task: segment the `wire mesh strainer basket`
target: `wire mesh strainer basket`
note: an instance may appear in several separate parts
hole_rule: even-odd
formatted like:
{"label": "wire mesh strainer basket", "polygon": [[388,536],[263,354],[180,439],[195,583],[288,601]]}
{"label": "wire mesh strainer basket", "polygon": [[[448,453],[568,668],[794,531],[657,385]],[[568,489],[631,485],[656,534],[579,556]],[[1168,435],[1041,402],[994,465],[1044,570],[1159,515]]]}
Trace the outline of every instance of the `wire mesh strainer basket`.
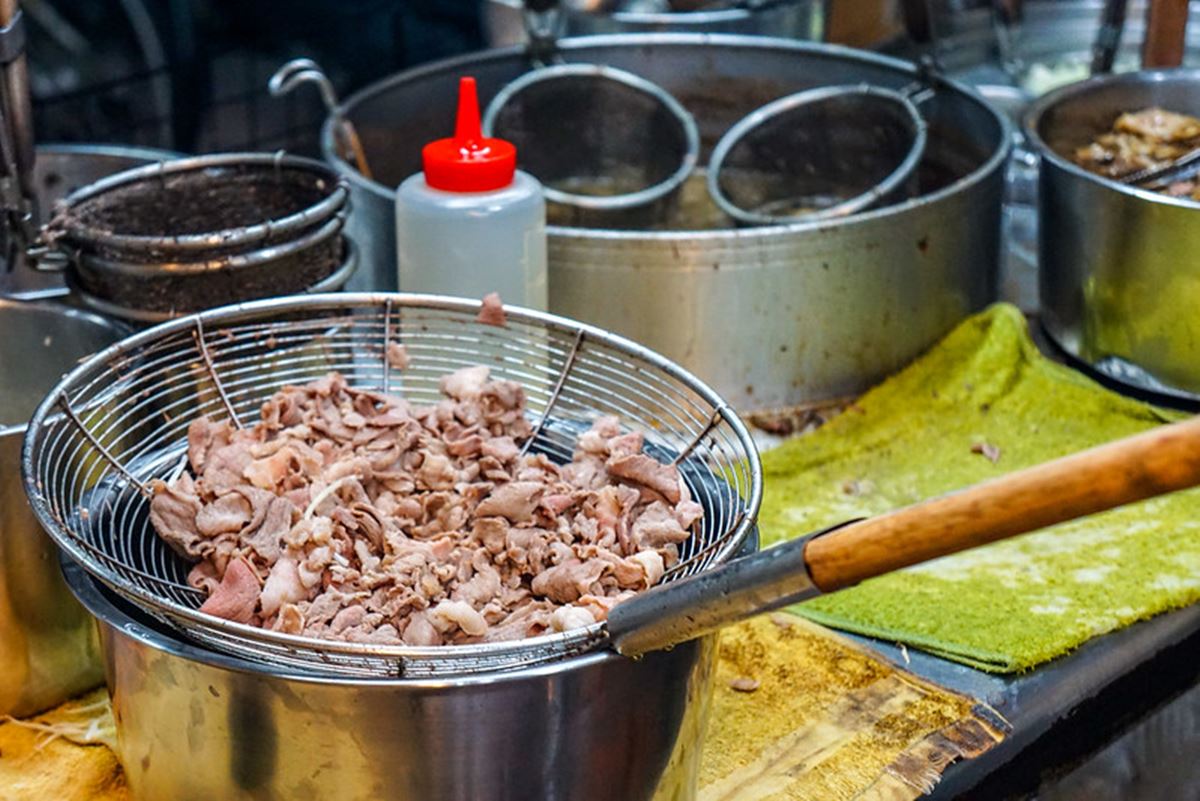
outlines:
{"label": "wire mesh strainer basket", "polygon": [[[422,647],[329,641],[260,629],[198,612],[204,594],[185,583],[190,566],[155,533],[149,521],[149,482],[178,476],[187,467],[187,426],[199,415],[230,419],[238,427],[255,423],[264,400],[286,385],[303,384],[338,370],[352,386],[402,394],[412,403],[427,404],[439,400],[438,378],[461,367],[487,364],[494,377],[517,381],[525,388],[534,433],[525,446],[561,463],[570,460],[576,437],[600,414],[617,414],[627,428],[644,432],[647,452],[663,461],[673,461],[704,513],[663,581],[691,575],[731,558],[743,543],[758,511],[762,471],[751,437],[732,409],[698,379],[656,353],[602,330],[538,312],[508,308],[504,327],[477,322],[480,302],[432,296],[355,294],[282,298],[227,307],[160,325],[100,352],[68,374],[41,404],[30,424],[22,461],[26,488],[37,516],[64,552],[118,594],[205,645],[262,662],[336,675],[412,677],[468,674],[529,666],[586,651],[605,641],[603,625],[500,643]],[[392,369],[384,355],[392,342],[405,345],[412,363],[402,372]]]}

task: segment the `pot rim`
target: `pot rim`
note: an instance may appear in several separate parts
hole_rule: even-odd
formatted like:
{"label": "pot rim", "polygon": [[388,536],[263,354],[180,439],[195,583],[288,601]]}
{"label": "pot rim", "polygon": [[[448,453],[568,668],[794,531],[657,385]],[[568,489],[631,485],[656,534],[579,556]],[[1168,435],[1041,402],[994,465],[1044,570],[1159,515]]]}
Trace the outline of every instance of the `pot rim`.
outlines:
{"label": "pot rim", "polygon": [[[939,75],[937,82],[976,104],[991,117],[998,129],[998,145],[980,166],[945,187],[898,204],[837,219],[732,229],[656,231],[581,228],[547,225],[547,233],[553,239],[674,242],[721,241],[745,237],[782,238],[815,231],[825,231],[887,218],[929,206],[981,184],[1006,164],[1012,149],[1014,126],[1005,115],[984,100],[978,93],[959,81]],[[913,80],[923,77],[919,66],[911,62],[841,45],[740,34],[688,33],[622,33],[559,39],[557,49],[569,54],[598,47],[625,46],[631,47],[719,45],[820,55],[891,69]],[[461,69],[487,61],[495,61],[525,54],[525,45],[515,45],[441,60],[395,74],[370,85],[347,97],[323,123],[320,136],[322,155],[343,180],[390,202],[395,190],[365,178],[339,156],[333,144],[333,120],[347,117],[351,109],[399,84],[410,82],[441,71]]]}
{"label": "pot rim", "polygon": [[1200,83],[1200,68],[1182,67],[1178,68],[1149,70],[1097,76],[1064,86],[1040,97],[1031,104],[1023,116],[1022,129],[1027,139],[1041,158],[1048,161],[1059,169],[1111,191],[1152,203],[1194,211],[1200,211],[1200,201],[1172,197],[1159,192],[1134,186],[1085,170],[1049,146],[1040,134],[1039,128],[1045,114],[1062,104],[1112,85],[1132,85],[1161,83],[1180,78]]}

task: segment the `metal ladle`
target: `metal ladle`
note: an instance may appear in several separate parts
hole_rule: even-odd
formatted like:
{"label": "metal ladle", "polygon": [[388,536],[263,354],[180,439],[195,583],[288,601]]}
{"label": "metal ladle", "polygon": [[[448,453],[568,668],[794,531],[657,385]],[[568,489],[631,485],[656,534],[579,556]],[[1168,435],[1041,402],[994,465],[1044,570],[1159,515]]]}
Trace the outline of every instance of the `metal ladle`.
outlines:
{"label": "metal ladle", "polygon": [[877,86],[862,84],[820,87],[790,95],[763,106],[738,122],[719,140],[710,159],[707,178],[709,192],[717,206],[739,222],[753,226],[835,218],[863,211],[903,193],[923,157],[928,137],[926,123],[916,105],[933,93],[927,87],[898,91]]}

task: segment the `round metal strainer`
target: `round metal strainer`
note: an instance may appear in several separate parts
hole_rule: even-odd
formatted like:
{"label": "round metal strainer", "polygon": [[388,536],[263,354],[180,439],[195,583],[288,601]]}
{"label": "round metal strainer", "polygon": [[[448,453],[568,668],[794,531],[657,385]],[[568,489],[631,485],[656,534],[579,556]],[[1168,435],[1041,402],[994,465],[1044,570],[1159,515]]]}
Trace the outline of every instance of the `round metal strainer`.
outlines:
{"label": "round metal strainer", "polygon": [[793,94],[763,106],[734,125],[715,146],[707,174],[710,196],[728,214],[744,224],[759,225],[825,219],[859,212],[902,195],[921,160],[927,140],[926,124],[912,99],[900,92],[869,85],[826,86]]}
{"label": "round metal strainer", "polygon": [[[645,432],[648,453],[675,462],[704,514],[664,581],[694,574],[730,558],[741,546],[758,510],[762,471],[752,440],[736,414],[706,385],[662,356],[602,330],[542,313],[509,308],[504,328],[476,322],[480,302],[432,296],[393,294],[344,294],[275,299],[222,308],[157,326],[101,351],[69,373],[41,404],[30,423],[23,455],[23,471],[30,502],[43,525],[65,553],[115,592],[206,645],[268,663],[339,675],[382,676],[439,676],[509,669],[557,659],[592,648],[604,639],[603,625],[512,642],[422,648],[327,641],[263,630],[197,612],[204,595],[185,584],[189,566],[159,538],[148,521],[148,482],[174,477],[186,468],[186,427],[198,416],[207,415],[247,426],[257,421],[262,402],[285,385],[309,382],[337,370],[354,386],[402,394],[413,403],[429,404],[440,398],[438,379],[461,367],[486,364],[494,375],[523,385],[535,431],[527,446],[558,461],[569,461],[576,438],[598,414],[616,414],[629,429]],[[392,341],[404,344],[412,362],[402,373],[390,368],[383,355]]]}
{"label": "round metal strainer", "polygon": [[694,119],[675,98],[657,85],[624,70],[593,64],[559,64],[531,71],[504,87],[486,108],[483,125],[485,135],[498,137],[516,144],[520,166],[543,183],[548,201],[596,212],[611,212],[646,206],[676,191],[695,167],[699,152],[699,133]]}

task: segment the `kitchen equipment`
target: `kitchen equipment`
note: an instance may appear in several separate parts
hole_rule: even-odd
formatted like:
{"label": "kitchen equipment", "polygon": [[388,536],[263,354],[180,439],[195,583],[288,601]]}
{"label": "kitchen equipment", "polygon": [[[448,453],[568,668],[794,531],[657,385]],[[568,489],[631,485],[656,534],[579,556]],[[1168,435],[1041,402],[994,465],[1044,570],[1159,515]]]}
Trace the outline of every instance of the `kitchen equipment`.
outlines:
{"label": "kitchen equipment", "polygon": [[[500,137],[516,145],[521,167],[543,183],[550,220],[562,225],[620,225],[622,214],[632,211],[639,217],[665,218],[665,204],[694,170],[699,156],[699,134],[694,120],[675,98],[653,83],[627,71],[596,64],[555,64],[530,71],[502,88],[487,106],[483,121],[484,135]],[[642,209],[657,203],[657,209]]]}
{"label": "kitchen equipment", "polygon": [[[707,195],[702,175],[694,175],[681,189],[678,210],[667,222],[647,231],[549,226],[550,309],[641,341],[701,376],[739,409],[762,409],[858,392],[912,359],[967,314],[995,298],[1000,195],[1011,130],[1007,122],[974,95],[945,83],[923,107],[930,143],[917,175],[921,196],[892,207],[833,221],[735,230]],[[864,82],[895,90],[909,86],[921,73],[914,65],[847,48],[751,37],[660,34],[560,40],[556,52],[565,63],[604,64],[640,75],[675,96],[698,122],[702,164],[721,135],[740,119],[771,100],[818,86]],[[357,126],[378,180],[366,181],[335,154],[328,123],[322,135],[324,156],[351,186],[352,208],[347,229],[362,247],[362,266],[356,286],[394,288],[393,187],[419,167],[419,145],[441,134],[438,108],[448,110],[458,76],[472,74],[484,99],[529,70],[526,52],[512,48],[424,66],[371,86],[348,100],[343,111]]]}
{"label": "kitchen equipment", "polygon": [[25,303],[0,299],[0,414],[0,715],[28,715],[57,704],[101,681],[95,633],[90,620],[63,585],[55,549],[30,510],[19,478],[21,445],[28,420],[45,392],[80,358],[113,343],[127,332],[120,326],[88,313],[48,303]]}
{"label": "kitchen equipment", "polygon": [[[57,202],[78,189],[115,173],[146,164],[177,158],[180,154],[165,150],[117,145],[73,144],[45,144],[37,146],[33,172],[33,179],[38,220],[48,220]],[[27,265],[15,265],[12,270],[0,269],[0,295],[24,299],[50,298],[65,295],[68,291],[60,274],[40,272]]]}
{"label": "kitchen equipment", "polygon": [[[334,675],[442,677],[533,665],[591,648],[601,634],[601,625],[510,642],[427,648],[318,640],[231,622],[197,612],[204,595],[184,582],[190,567],[155,533],[148,520],[149,482],[176,474],[186,463],[186,428],[202,413],[245,422],[256,418],[264,400],[283,386],[314,380],[335,369],[356,385],[401,390],[413,404],[440,400],[439,378],[458,368],[486,363],[494,375],[522,383],[531,413],[539,416],[530,444],[557,461],[569,461],[577,436],[597,414],[615,414],[631,429],[645,432],[648,452],[674,463],[705,513],[665,580],[677,580],[728,558],[743,545],[761,498],[759,461],[750,436],[734,412],[707,386],[654,352],[598,329],[529,310],[508,309],[504,328],[476,321],[481,302],[435,296],[360,294],[276,299],[227,307],[158,326],[105,350],[74,370],[37,410],[25,446],[27,486],[35,510],[66,553],[116,592],[208,646],[284,667]],[[403,373],[392,371],[384,355],[392,342],[404,343],[412,364]]]}
{"label": "kitchen equipment", "polygon": [[70,195],[43,233],[42,263],[49,269],[67,269],[67,281],[85,304],[126,319],[152,321],[236,300],[341,286],[354,268],[353,252],[341,235],[347,192],[333,173],[318,162],[281,154],[222,154],[164,162],[111,176]]}
{"label": "kitchen equipment", "polygon": [[1092,53],[1091,74],[1097,74],[1112,72],[1117,50],[1119,49],[1126,19],[1128,0],[1105,0],[1103,7],[1100,27],[1097,33]]}
{"label": "kitchen equipment", "polygon": [[0,186],[0,210],[3,214],[4,253],[0,257],[8,270],[24,266],[27,260],[26,251],[37,231],[36,202],[33,180],[34,140],[23,14],[16,0],[0,0],[0,166],[4,179]]}
{"label": "kitchen equipment", "polygon": [[[679,10],[635,2],[595,3],[565,1],[561,34],[573,36],[631,33],[725,33],[816,40],[824,39],[828,4],[822,0],[759,0],[755,2],[715,2],[695,10]],[[483,25],[488,44],[494,48],[526,43],[527,35],[521,0],[487,0],[483,5]]]}
{"label": "kitchen equipment", "polygon": [[927,141],[926,125],[917,107],[906,94],[868,85],[822,87],[782,98],[758,109],[733,126],[716,145],[708,166],[706,184],[718,207],[743,224],[758,225],[835,218],[896,201],[908,195],[908,185],[923,156]]}
{"label": "kitchen equipment", "polygon": [[99,623],[101,650],[117,728],[116,747],[135,801],[181,798],[260,799],[264,801],[337,798],[346,801],[512,801],[519,798],[552,801],[694,801],[717,643],[710,637],[635,661],[605,651],[561,662],[482,676],[416,679],[331,678],[227,656],[197,645],[108,592],[76,565],[64,564],[68,582]]}
{"label": "kitchen equipment", "polygon": [[1200,114],[1200,70],[1184,69],[1097,77],[1056,91],[1036,102],[1026,117],[1025,130],[1032,147],[1041,156],[1040,243],[1042,322],[1049,336],[1069,354],[1118,383],[1184,400],[1200,400],[1200,322],[1195,314],[1195,294],[1200,278],[1193,255],[1200,246],[1200,208],[1193,201],[1174,198],[1093,175],[1070,161],[1069,153],[1106,129],[1120,113],[1155,105],[1189,114]]}
{"label": "kitchen equipment", "polygon": [[1189,13],[1189,0],[1150,0],[1147,11],[1146,32],[1142,50],[1142,68],[1158,68],[1177,67],[1182,64],[1186,42],[1186,32]]}
{"label": "kitchen equipment", "polygon": [[[1022,10],[1022,23],[1012,38],[1009,64],[1001,56],[995,28],[992,0],[931,0],[932,23],[937,36],[923,44],[905,44],[888,50],[912,58],[934,55],[948,77],[970,84],[998,108],[1003,108],[1018,122],[1035,98],[1057,87],[1086,78],[1092,71],[1093,52],[1106,24],[1112,27],[1113,17],[1105,10],[1118,0],[1025,0]],[[1039,310],[1037,251],[1037,196],[1038,166],[1036,156],[1018,142],[1007,177],[1001,274],[1001,295],[1031,314]],[[1139,69],[1148,3],[1144,0],[1127,0],[1124,24],[1104,35],[1119,37],[1119,44],[1113,43],[1112,71],[1123,72]],[[1188,33],[1185,63],[1200,65],[1200,29],[1194,28]]]}
{"label": "kitchen equipment", "polygon": [[[712,638],[692,639],[697,633],[748,613],[856,583],[872,575],[973,545],[1195,484],[1200,478],[1200,419],[1194,419],[1050,462],[979,486],[708,568],[686,579],[648,591],[614,608],[607,629],[616,648],[634,654],[678,642],[672,650],[651,650],[635,661],[605,651],[483,676],[400,679],[337,678],[285,672],[277,666],[220,655],[194,646],[105,591],[76,565],[66,564],[68,581],[100,621],[121,752],[135,797],[295,797],[300,790],[317,797],[443,800],[520,798],[692,800],[711,682]],[[204,771],[180,769],[183,761],[204,763]]]}
{"label": "kitchen equipment", "polygon": [[339,115],[340,102],[331,82],[314,60],[304,58],[287,61],[269,78],[268,89],[272,96],[281,97],[290,93],[303,83],[311,83],[316,86],[327,113],[331,116],[333,132],[340,156],[349,162],[353,162],[358,172],[370,180],[372,175],[358,134],[352,123]]}

